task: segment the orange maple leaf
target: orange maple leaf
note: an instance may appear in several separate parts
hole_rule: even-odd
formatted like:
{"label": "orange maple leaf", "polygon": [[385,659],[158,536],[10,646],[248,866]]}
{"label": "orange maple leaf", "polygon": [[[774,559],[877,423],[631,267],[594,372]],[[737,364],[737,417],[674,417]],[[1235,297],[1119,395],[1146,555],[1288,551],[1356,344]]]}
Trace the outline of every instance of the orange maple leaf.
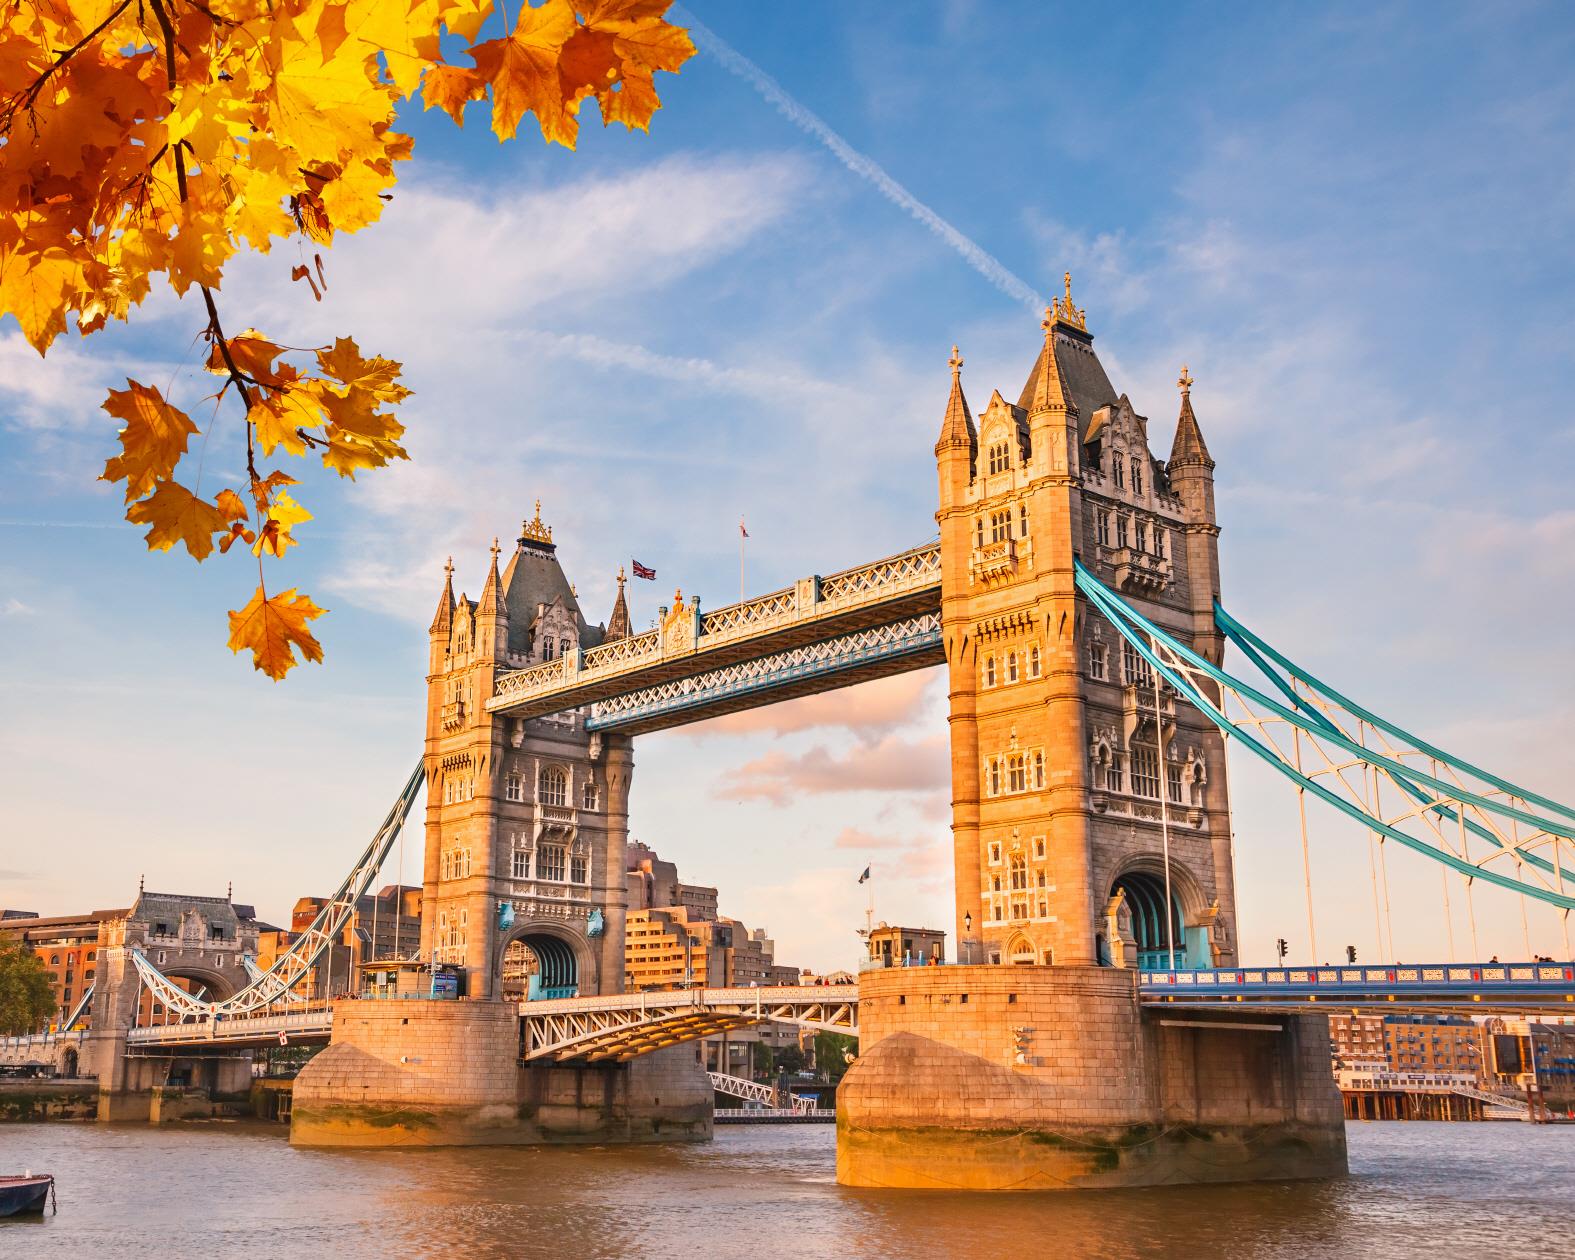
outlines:
{"label": "orange maple leaf", "polygon": [[186,450],[188,437],[198,432],[198,427],[181,411],[166,401],[157,389],[128,380],[128,391],[111,391],[101,407],[111,415],[126,422],[119,435],[124,452],[107,461],[101,479],[111,482],[126,479],[126,502],[139,499],[159,482],[167,481]]}
{"label": "orange maple leaf", "polygon": [[292,588],[269,598],[260,584],[251,600],[242,610],[229,612],[230,636],[228,645],[235,654],[248,649],[253,653],[254,668],[277,681],[298,663],[294,652],[299,651],[302,659],[314,662],[322,661],[322,647],[306,624],[326,611]]}
{"label": "orange maple leaf", "polygon": [[578,28],[572,7],[551,2],[537,8],[521,7],[514,31],[508,37],[479,44],[469,51],[480,76],[491,85],[493,96],[493,130],[501,142],[514,136],[523,113],[535,113],[545,139],[573,149],[579,125],[562,97],[558,64],[561,50]]}
{"label": "orange maple leaf", "polygon": [[[224,511],[195,495],[185,487],[173,481],[160,481],[148,498],[132,504],[126,512],[126,519],[134,524],[150,525],[146,540],[149,550],[168,550],[180,541],[197,561],[203,561],[214,549],[214,535],[227,532],[230,526]],[[234,491],[226,491],[236,502],[240,502]]]}

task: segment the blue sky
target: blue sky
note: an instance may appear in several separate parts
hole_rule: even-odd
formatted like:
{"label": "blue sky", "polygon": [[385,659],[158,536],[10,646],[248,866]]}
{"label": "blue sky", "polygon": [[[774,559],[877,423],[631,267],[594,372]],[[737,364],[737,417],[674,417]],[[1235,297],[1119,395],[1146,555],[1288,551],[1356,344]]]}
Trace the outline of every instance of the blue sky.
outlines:
{"label": "blue sky", "polygon": [[[418,147],[382,223],[334,250],[320,307],[287,280],[294,252],[238,260],[224,281],[225,319],[307,345],[343,332],[407,365],[410,463],[351,485],[307,484],[300,497],[317,513],[287,577],[323,603],[326,661],[274,686],[224,649],[224,612],[250,595],[245,564],[148,554],[98,475],[116,428],[96,403],[129,373],[197,399],[191,305],[153,299],[130,326],[34,356],[8,320],[0,333],[0,903],[52,912],[125,904],[143,872],[151,888],[235,894],[279,920],[297,895],[332,888],[419,754],[426,631],[448,553],[474,595],[494,533],[508,539],[538,496],[587,610],[605,617],[617,567],[636,555],[661,575],[631,590],[642,626],[677,584],[714,607],[737,596],[737,517],[750,522],[749,586],[760,591],[919,543],[934,534],[933,444],[955,341],[976,408],[995,387],[1014,397],[1038,347],[1038,316],[995,275],[912,216],[711,53],[660,85],[665,104],[649,137],[587,124],[576,154],[409,112]],[[1218,469],[1226,604],[1287,651],[1397,720],[1556,796],[1574,797],[1568,644],[1575,604],[1575,426],[1570,407],[1575,281],[1575,20],[1564,5],[1096,6],[933,3],[764,5],[694,0],[693,15],[1030,290],[1049,294],[1069,268],[1107,368],[1168,450],[1181,362]],[[696,880],[720,885],[724,910],[773,931],[785,961],[829,966],[850,960],[865,907],[855,875],[872,863],[878,917],[951,925],[942,695],[932,674],[638,741],[632,830]],[[1306,956],[1294,800],[1253,766],[1235,766],[1242,942],[1258,958],[1283,934]],[[1373,954],[1362,835],[1314,813],[1314,886],[1324,955],[1348,941]],[[1390,864],[1400,956],[1447,953],[1436,871],[1399,855]],[[1523,953],[1519,907],[1484,891],[1475,902],[1484,952]],[[208,465],[235,476],[238,448],[225,425],[210,438]],[[1555,916],[1530,917],[1533,950],[1563,952]],[[407,872],[418,871],[419,829],[406,837]]]}

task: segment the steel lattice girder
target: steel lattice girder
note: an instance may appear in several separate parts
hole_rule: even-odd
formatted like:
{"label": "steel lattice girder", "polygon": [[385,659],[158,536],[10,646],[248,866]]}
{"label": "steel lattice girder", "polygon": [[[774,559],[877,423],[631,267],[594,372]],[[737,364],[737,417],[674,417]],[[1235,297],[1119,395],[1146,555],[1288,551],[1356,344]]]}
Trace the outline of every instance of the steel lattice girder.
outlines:
{"label": "steel lattice girder", "polygon": [[671,681],[639,688],[595,702],[586,721],[586,729],[642,733],[859,682],[887,674],[941,663],[944,659],[940,617],[934,613],[924,613]]}
{"label": "steel lattice girder", "polygon": [[[1078,560],[1075,576],[1078,588],[1159,675],[1226,735],[1238,737],[1249,750],[1290,780],[1369,829],[1466,875],[1568,910],[1575,907],[1575,897],[1561,888],[1565,871],[1559,863],[1542,861],[1522,847],[1530,840],[1547,836],[1557,843],[1575,842],[1575,828],[1453,783],[1363,745],[1327,719],[1281,703],[1205,659],[1150,620],[1102,583]],[[1498,849],[1482,862],[1508,854],[1519,868],[1521,863],[1558,874],[1560,889],[1525,882],[1454,853],[1447,847],[1407,833],[1378,815],[1361,799],[1347,800],[1318,779],[1331,771],[1349,795],[1357,795],[1338,772],[1359,763],[1384,776],[1413,798],[1424,787],[1436,795],[1403,816],[1446,814],[1463,822],[1467,806],[1535,828],[1534,836],[1511,840],[1489,831]],[[1267,723],[1282,723],[1309,739],[1328,764],[1328,771],[1306,774],[1263,732]],[[1228,693],[1250,714],[1244,719],[1232,719],[1223,706]],[[1331,758],[1321,745],[1331,746],[1346,759],[1342,764]],[[1556,813],[1573,814],[1564,806],[1556,806]]]}
{"label": "steel lattice girder", "polygon": [[232,997],[215,1003],[197,999],[164,976],[142,952],[134,948],[129,953],[141,981],[166,1007],[179,1013],[182,1019],[208,1019],[250,1014],[285,1001],[297,983],[306,976],[353,915],[356,905],[380,871],[426,778],[423,764],[417,765],[373,838],[332,897],[319,912],[311,924],[275,963]]}
{"label": "steel lattice girder", "polygon": [[815,988],[695,990],[521,1003],[523,1055],[528,1060],[628,1059],[649,1051],[764,1022],[780,1022],[857,1036],[857,994],[840,994],[831,1001]]}

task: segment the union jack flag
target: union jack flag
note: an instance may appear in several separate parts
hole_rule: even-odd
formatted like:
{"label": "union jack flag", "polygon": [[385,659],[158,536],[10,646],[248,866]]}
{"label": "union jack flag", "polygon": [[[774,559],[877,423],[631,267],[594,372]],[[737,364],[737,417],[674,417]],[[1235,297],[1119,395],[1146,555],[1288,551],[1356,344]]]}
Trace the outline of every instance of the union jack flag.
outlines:
{"label": "union jack flag", "polygon": [[635,578],[651,580],[655,580],[657,575],[654,568],[646,566],[635,560],[631,560],[633,574]]}

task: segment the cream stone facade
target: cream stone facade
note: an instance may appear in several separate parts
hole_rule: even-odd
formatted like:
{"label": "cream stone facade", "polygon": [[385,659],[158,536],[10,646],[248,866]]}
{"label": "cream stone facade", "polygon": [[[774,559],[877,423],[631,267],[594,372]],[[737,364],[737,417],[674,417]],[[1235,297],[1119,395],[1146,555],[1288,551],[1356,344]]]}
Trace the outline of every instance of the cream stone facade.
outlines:
{"label": "cream stone facade", "polygon": [[1161,965],[1175,948],[1177,966],[1212,966],[1235,959],[1235,915],[1229,807],[1222,740],[1208,722],[1184,707],[1115,630],[1076,594],[1074,560],[1082,563],[1163,627],[1217,662],[1222,648],[1211,618],[1220,583],[1211,460],[1193,411],[1185,368],[1176,435],[1168,462],[1153,455],[1146,420],[1111,384],[1095,352],[1084,312],[1073,305],[1068,276],[1066,293],[1045,313],[1043,344],[1015,404],[995,391],[976,422],[962,390],[962,358],[953,351],[951,392],[935,450],[939,474],[943,625],[948,669],[959,960],[974,963]]}
{"label": "cream stone facade", "polygon": [[422,937],[423,957],[464,967],[468,997],[500,998],[506,970],[520,988],[534,976],[547,992],[590,995],[622,992],[627,811],[633,764],[629,737],[588,733],[577,710],[525,720],[486,712],[497,673],[538,664],[629,633],[622,588],[609,625],[589,625],[557,560],[550,528],[541,523],[539,502],[500,574],[496,540],[479,600],[453,596],[451,563],[430,632],[426,741],[427,804]]}

